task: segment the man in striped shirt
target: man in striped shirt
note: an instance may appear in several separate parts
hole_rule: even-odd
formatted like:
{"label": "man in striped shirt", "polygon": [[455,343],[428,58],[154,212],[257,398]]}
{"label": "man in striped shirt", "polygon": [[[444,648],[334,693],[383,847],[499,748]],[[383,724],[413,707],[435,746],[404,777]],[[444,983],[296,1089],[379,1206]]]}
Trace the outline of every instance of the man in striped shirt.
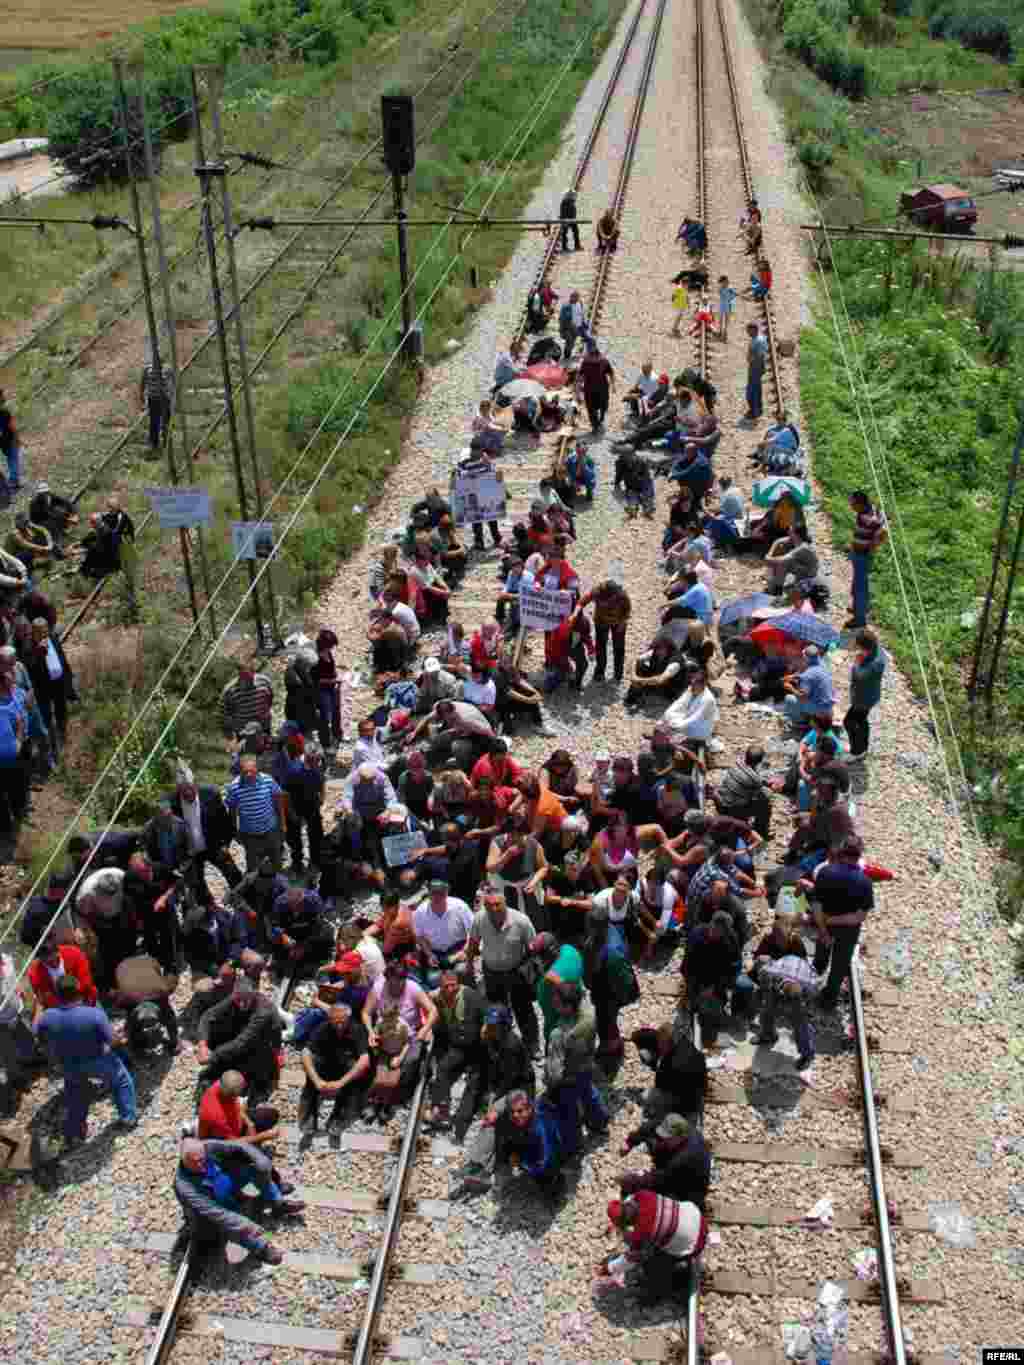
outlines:
{"label": "man in striped shirt", "polygon": [[258,722],[266,733],[270,732],[271,711],[274,695],[272,683],[267,675],[254,672],[248,663],[238,661],[238,679],[225,687],[222,694],[222,715],[225,734],[241,739],[245,727],[252,722]]}
{"label": "man in striped shirt", "polygon": [[255,758],[246,755],[240,762],[239,776],[230,783],[225,791],[225,806],[235,816],[239,840],[245,849],[247,874],[253,874],[264,857],[272,862],[274,872],[280,871],[283,851],[283,836],[287,821],[287,797],[276,781],[268,775],[259,772]]}

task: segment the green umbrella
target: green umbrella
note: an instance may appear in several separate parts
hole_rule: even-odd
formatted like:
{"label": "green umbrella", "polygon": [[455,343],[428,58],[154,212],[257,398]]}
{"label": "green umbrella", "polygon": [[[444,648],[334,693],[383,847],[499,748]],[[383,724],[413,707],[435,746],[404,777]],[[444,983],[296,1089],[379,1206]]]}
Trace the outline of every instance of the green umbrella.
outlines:
{"label": "green umbrella", "polygon": [[762,508],[771,507],[785,495],[790,495],[799,506],[804,507],[811,501],[811,488],[807,481],[790,476],[774,476],[760,480],[753,485],[753,503]]}

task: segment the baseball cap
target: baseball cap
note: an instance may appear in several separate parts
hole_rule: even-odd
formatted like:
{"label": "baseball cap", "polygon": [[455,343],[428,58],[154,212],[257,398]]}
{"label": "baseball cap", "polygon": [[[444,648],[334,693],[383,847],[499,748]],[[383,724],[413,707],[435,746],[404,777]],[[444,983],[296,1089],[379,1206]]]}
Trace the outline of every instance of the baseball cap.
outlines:
{"label": "baseball cap", "polygon": [[661,1138],[675,1138],[688,1136],[690,1130],[688,1120],[678,1113],[670,1113],[663,1118],[656,1128],[656,1135]]}
{"label": "baseball cap", "polygon": [[424,674],[429,675],[437,673],[441,671],[441,664],[439,659],[435,656],[431,656],[425,659],[423,667]]}
{"label": "baseball cap", "polygon": [[607,764],[611,762],[611,755],[609,751],[605,749],[601,749],[595,755],[595,762]]}
{"label": "baseball cap", "polygon": [[447,893],[449,889],[449,882],[441,878],[435,878],[429,882],[429,891],[432,893]]}
{"label": "baseball cap", "polygon": [[357,973],[362,970],[363,964],[362,958],[358,952],[354,951],[344,953],[337,961],[336,966],[341,974]]}
{"label": "baseball cap", "polygon": [[484,1020],[485,1024],[493,1026],[510,1027],[512,1023],[512,1017],[511,1012],[506,1006],[499,1005],[490,1007],[486,1012]]}

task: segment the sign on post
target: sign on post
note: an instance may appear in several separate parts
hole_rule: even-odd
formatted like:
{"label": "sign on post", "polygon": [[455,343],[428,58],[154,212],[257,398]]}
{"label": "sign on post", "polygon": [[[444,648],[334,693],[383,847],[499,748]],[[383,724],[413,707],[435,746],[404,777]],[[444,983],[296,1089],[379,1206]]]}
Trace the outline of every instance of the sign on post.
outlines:
{"label": "sign on post", "polygon": [[389,868],[402,866],[409,862],[413,851],[427,847],[426,835],[423,830],[417,830],[412,832],[395,835],[382,838],[381,843],[386,863]]}
{"label": "sign on post", "polygon": [[522,590],[520,596],[520,623],[523,628],[547,631],[556,629],[570,614],[573,608],[573,595],[569,591],[551,590],[533,587]]}
{"label": "sign on post", "polygon": [[272,524],[259,522],[233,522],[231,526],[232,546],[235,557],[243,559],[267,559],[272,556],[274,545],[274,532]]}
{"label": "sign on post", "polygon": [[502,519],[506,513],[506,488],[504,482],[497,472],[488,467],[477,470],[457,470],[454,477],[452,492],[452,503],[454,519],[457,525],[473,525]]}
{"label": "sign on post", "polygon": [[212,518],[209,492],[204,488],[190,487],[146,487],[145,493],[162,529],[179,529],[210,524]]}

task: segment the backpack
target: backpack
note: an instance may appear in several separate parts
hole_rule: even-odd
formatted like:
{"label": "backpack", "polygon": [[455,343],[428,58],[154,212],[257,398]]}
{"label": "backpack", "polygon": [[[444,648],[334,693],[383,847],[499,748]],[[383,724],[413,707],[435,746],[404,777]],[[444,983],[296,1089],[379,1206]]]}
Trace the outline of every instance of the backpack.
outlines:
{"label": "backpack", "polygon": [[158,1006],[154,1003],[147,1001],[137,1005],[128,1016],[127,1031],[130,1044],[133,1050],[149,1050],[159,1045],[164,1039],[164,1030]]}

